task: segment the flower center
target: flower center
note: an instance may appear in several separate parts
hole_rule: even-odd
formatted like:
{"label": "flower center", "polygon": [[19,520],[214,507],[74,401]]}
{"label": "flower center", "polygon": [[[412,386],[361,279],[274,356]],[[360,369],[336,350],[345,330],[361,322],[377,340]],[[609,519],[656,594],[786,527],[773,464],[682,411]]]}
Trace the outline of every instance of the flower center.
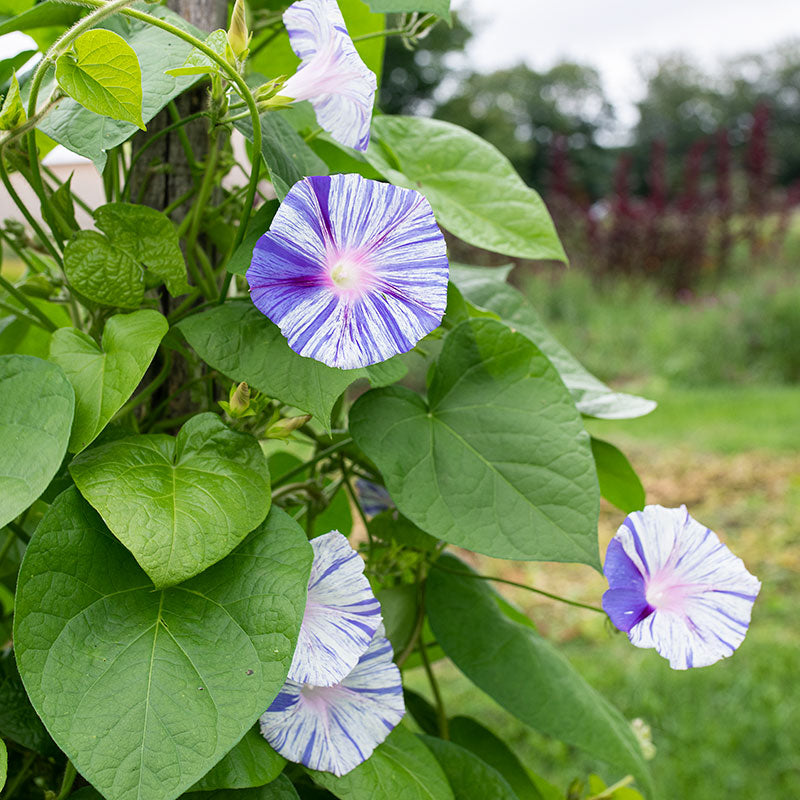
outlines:
{"label": "flower center", "polygon": [[357,287],[360,283],[361,271],[358,264],[353,261],[346,259],[341,259],[333,265],[330,271],[330,275],[331,279],[336,286],[341,289],[352,289]]}
{"label": "flower center", "polygon": [[656,610],[667,611],[679,614],[683,613],[686,599],[697,591],[697,586],[684,584],[677,582],[674,575],[656,576],[647,583],[645,598],[648,604]]}

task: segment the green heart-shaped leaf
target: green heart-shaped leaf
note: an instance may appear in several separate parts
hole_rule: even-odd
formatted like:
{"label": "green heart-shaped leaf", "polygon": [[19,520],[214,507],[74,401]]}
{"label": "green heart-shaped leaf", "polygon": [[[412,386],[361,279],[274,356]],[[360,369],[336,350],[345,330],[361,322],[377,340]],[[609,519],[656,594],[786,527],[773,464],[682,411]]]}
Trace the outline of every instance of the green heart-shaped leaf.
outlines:
{"label": "green heart-shaped leaf", "polygon": [[132,123],[144,130],[145,126],[142,117],[142,76],[139,61],[135,51],[121,36],[107,29],[95,29],[83,33],[74,41],[72,49],[61,55],[56,62],[56,78],[63,91],[89,110],[101,115]]}
{"label": "green heart-shaped leaf", "polygon": [[102,305],[126,308],[139,308],[144,296],[144,274],[140,265],[126,253],[113,246],[105,236],[95,231],[81,230],[67,243],[64,253],[64,270],[69,282],[75,290],[88,299]]}
{"label": "green heart-shaped leaf", "polygon": [[213,413],[204,413],[189,419],[176,438],[159,434],[128,437],[82,452],[69,466],[78,489],[99,513],[115,536],[130,550],[157,587],[172,585],[199,573],[225,556],[266,517],[270,504],[270,488],[267,464],[258,442],[250,435],[229,430]]}
{"label": "green heart-shaped leaf", "polygon": [[53,737],[83,775],[109,800],[172,800],[197,781],[242,738],[279,691],[287,675],[302,618],[312,554],[302,529],[278,508],[227,559],[180,586],[154,591],[149,579],[74,488],[59,496],[43,518],[28,548],[20,571],[14,631],[15,652],[23,681],[34,706]]}
{"label": "green heart-shaped leaf", "polygon": [[32,356],[14,354],[0,356],[0,484],[0,528],[15,518],[40,496],[58,470],[67,448],[74,409],[74,392],[60,367]]}
{"label": "green heart-shaped leaf", "polygon": [[464,322],[447,335],[434,372],[427,402],[404,386],[373,390],[363,395],[350,410],[351,433],[365,454],[377,464],[398,510],[425,532],[442,540],[497,557],[533,560],[576,561],[599,567],[596,525],[599,511],[599,490],[588,437],[572,399],[552,365],[529,340],[496,321],[485,319]]}
{"label": "green heart-shaped leaf", "polygon": [[162,212],[147,206],[127,203],[110,203],[95,209],[94,216],[97,227],[104,232],[113,246],[126,253],[164,281],[171,296],[178,296],[189,291],[186,268],[176,229],[171,220]]}
{"label": "green heart-shaped leaf", "polygon": [[91,443],[136,389],[152,360],[161,340],[168,330],[167,320],[156,311],[144,309],[130,314],[112,316],[105,324],[101,349],[89,335],[73,328],[61,328],[52,335],[49,358],[63,369],[75,390],[76,402],[75,418],[69,444],[70,451],[79,452]]}

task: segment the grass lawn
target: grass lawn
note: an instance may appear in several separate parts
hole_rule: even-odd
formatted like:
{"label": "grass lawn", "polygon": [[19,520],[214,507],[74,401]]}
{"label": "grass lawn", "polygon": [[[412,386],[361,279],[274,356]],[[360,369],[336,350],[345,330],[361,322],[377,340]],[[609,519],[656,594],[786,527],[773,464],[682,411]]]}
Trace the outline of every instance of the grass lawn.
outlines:
{"label": "grass lawn", "polygon": [[[623,447],[641,476],[651,501],[674,507],[685,501],[694,516],[717,531],[763,583],[747,639],[733,657],[709,668],[677,673],[654,652],[633,648],[623,635],[611,633],[601,617],[504,586],[500,589],[528,613],[543,633],[557,642],[579,671],[630,719],[640,718],[650,725],[656,753],[651,765],[661,797],[679,800],[719,800],[730,797],[794,800],[800,796],[800,628],[796,619],[800,599],[800,388],[748,388],[737,389],[682,389],[650,393],[662,404],[650,417],[628,422],[591,421],[590,431]],[[527,766],[565,789],[572,779],[596,770],[609,779],[620,777],[574,750],[528,730],[468,682],[453,665],[443,660],[435,666],[446,701],[455,713],[472,715],[509,738]],[[471,559],[485,574],[499,574],[596,605],[606,585],[602,577],[585,566],[548,564],[520,564],[475,557]],[[602,549],[624,516],[604,502],[599,525]],[[424,674],[418,669],[407,674],[407,684],[430,697]]]}

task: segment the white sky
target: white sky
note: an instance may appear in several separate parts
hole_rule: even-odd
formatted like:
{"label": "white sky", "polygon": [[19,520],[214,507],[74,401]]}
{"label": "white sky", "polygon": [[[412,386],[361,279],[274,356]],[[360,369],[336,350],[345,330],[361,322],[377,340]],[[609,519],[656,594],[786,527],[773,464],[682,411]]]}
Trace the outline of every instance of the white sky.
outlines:
{"label": "white sky", "polygon": [[684,50],[709,67],[720,57],[762,50],[787,39],[800,36],[800,0],[452,0],[452,8],[466,12],[476,34],[467,49],[468,63],[476,69],[487,72],[524,61],[534,68],[545,68],[564,58],[596,66],[601,72],[608,95],[616,107],[621,124],[628,125],[637,121],[632,104],[643,92],[636,68],[637,57]]}

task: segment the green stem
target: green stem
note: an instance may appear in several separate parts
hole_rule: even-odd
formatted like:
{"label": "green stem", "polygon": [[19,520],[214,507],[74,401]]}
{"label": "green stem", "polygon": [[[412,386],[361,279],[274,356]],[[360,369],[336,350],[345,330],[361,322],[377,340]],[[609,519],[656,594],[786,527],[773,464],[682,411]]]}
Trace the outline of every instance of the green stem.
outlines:
{"label": "green stem", "polygon": [[3,800],[9,800],[14,794],[19,787],[26,779],[31,766],[37,755],[29,752],[25,755],[21,769],[7,785],[3,796]]}
{"label": "green stem", "polygon": [[115,415],[115,419],[119,419],[149,399],[155,391],[169,376],[172,366],[172,351],[166,351],[162,368],[152,381],[137,395],[127,402]]}
{"label": "green stem", "polygon": [[282,475],[276,480],[272,484],[273,489],[278,487],[286,483],[292,478],[306,470],[325,458],[337,452],[352,443],[352,438],[347,438],[330,447],[319,452],[311,459]]}
{"label": "green stem", "polygon": [[130,184],[134,166],[144,153],[150,147],[156,142],[171,132],[189,123],[206,115],[206,111],[199,111],[177,121],[172,123],[148,138],[146,142],[132,156],[128,169],[128,174],[121,195],[125,199],[130,200],[130,193],[131,189]]}
{"label": "green stem", "polygon": [[30,537],[27,533],[22,526],[13,521],[9,521],[6,526],[14,533],[16,537],[23,541],[23,543],[28,544],[30,541]]}
{"label": "green stem", "polygon": [[[419,566],[417,573],[417,582],[419,587],[417,607],[417,615],[412,633],[405,648],[396,659],[396,665],[400,669],[417,646],[424,626],[425,615],[424,590],[423,576],[424,566],[424,561]],[[420,648],[425,649],[428,646],[423,643]]]}
{"label": "green stem", "polygon": [[0,545],[0,566],[10,550],[13,544],[16,540],[16,537],[13,531],[9,531],[8,535],[5,541],[1,547]]}
{"label": "green stem", "polygon": [[572,606],[590,610],[605,615],[606,613],[602,608],[595,606],[568,599],[528,585],[495,576],[489,576],[461,570],[455,570],[443,566],[438,562],[434,562],[432,566],[437,569],[464,577],[501,583],[523,589]]}
{"label": "green stem", "polygon": [[163,209],[163,213],[167,216],[171,215],[173,212],[191,198],[194,193],[194,189],[190,189]]}
{"label": "green stem", "polygon": [[37,318],[45,329],[51,332],[56,331],[58,326],[54,323],[25,295],[21,292],[6,279],[0,275],[0,285],[12,296]]}
{"label": "green stem", "polygon": [[634,779],[632,775],[627,775],[619,781],[603,790],[599,793],[587,799],[590,800],[606,800],[613,797],[614,793],[619,789],[623,788],[633,783]]}
{"label": "green stem", "polygon": [[[109,2],[85,3],[96,7],[96,11],[90,13],[69,29],[56,40],[36,67],[31,83],[27,113],[29,118],[36,115],[38,94],[47,71],[70,46],[75,39],[86,31],[94,27],[99,21],[121,9],[125,5],[129,4],[133,0],[109,0]],[[31,186],[43,202],[47,202],[42,181],[35,139],[35,130],[30,130],[27,134],[31,173]],[[52,97],[45,105],[51,103]]]}
{"label": "green stem", "polygon": [[192,411],[191,413],[185,414],[178,417],[162,420],[154,424],[148,431],[154,433],[159,431],[181,426],[190,419],[197,413]]}
{"label": "green stem", "polygon": [[21,320],[50,332],[50,329],[48,328],[38,319],[15,307],[7,303],[0,301],[0,309],[4,310],[15,315],[17,319]]}
{"label": "green stem", "polygon": [[318,127],[310,133],[304,137],[304,142],[308,143],[315,139],[319,134],[323,132],[324,129],[322,127]]}
{"label": "green stem", "polygon": [[434,696],[440,739],[449,740],[449,727],[448,720],[445,708],[438,684],[435,678],[427,651],[427,645],[423,642],[419,649],[421,660]]}
{"label": "green stem", "polygon": [[64,266],[60,253],[22,201],[13,186],[3,163],[3,157],[2,148],[0,148],[0,178],[13,201],[25,218],[44,246],[50,253],[56,261],[59,266]]}
{"label": "green stem", "polygon": [[356,42],[368,40],[376,38],[387,37],[395,35],[401,35],[408,32],[405,28],[399,28],[397,29],[388,29],[381,31],[364,34],[358,36],[352,37],[352,41]]}
{"label": "green stem", "polygon": [[360,501],[351,483],[350,476],[343,456],[340,461],[344,484],[346,491],[356,508],[363,525],[368,538],[369,554],[370,560],[374,551],[374,540],[369,527],[369,523]]}
{"label": "green stem", "polygon": [[77,772],[74,766],[69,759],[67,763],[59,792],[55,799],[56,800],[65,800],[69,795],[75,780],[77,776]]}
{"label": "green stem", "polygon": [[[187,134],[182,125],[177,125],[177,134],[185,154],[187,162],[192,170],[197,169],[197,163]],[[174,100],[170,100],[167,106],[167,110],[174,124],[182,122],[180,113]]]}

